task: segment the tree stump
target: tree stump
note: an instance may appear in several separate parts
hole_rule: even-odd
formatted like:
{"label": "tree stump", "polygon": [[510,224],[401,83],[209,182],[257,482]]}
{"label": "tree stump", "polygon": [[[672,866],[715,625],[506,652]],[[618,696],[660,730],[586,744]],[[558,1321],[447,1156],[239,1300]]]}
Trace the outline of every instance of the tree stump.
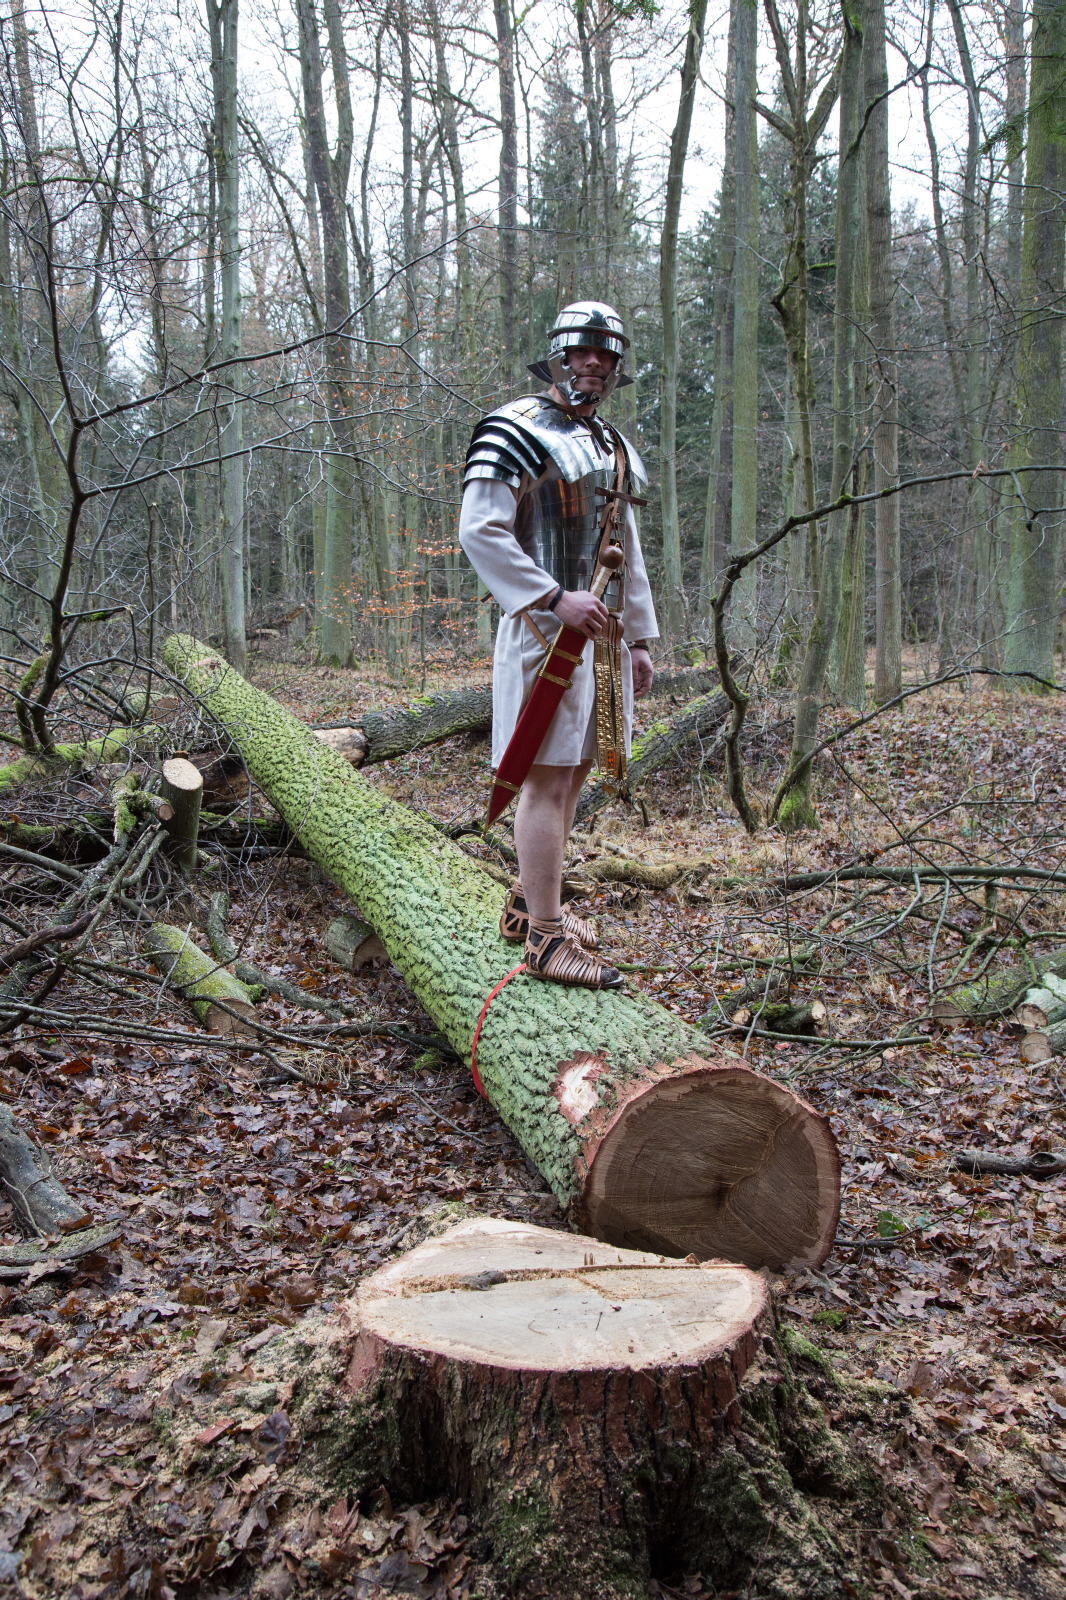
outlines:
{"label": "tree stump", "polygon": [[187,758],[175,757],[164,762],[162,768],[162,795],[172,809],[173,815],[165,825],[176,847],[176,857],[182,869],[187,872],[195,871],[197,861],[197,842],[204,785],[203,775]]}
{"label": "tree stump", "polygon": [[[581,1600],[647,1596],[649,1579],[704,1569],[728,1587],[773,1546],[773,1561],[787,1566],[806,1597],[836,1594],[841,1551],[804,1505],[778,1453],[778,1430],[760,1419],[770,1393],[790,1394],[787,1356],[777,1344],[765,1280],[747,1268],[723,1262],[682,1262],[548,1229],[479,1216],[459,1224],[372,1274],[312,1343],[330,1354],[317,1382],[302,1357],[306,1399],[297,1403],[312,1470],[364,1493],[386,1483],[395,1503],[444,1494],[462,1499],[480,1531],[498,1593]],[[825,1433],[824,1411],[808,1398],[813,1428]],[[810,1444],[812,1469],[825,1471],[825,1450]]]}

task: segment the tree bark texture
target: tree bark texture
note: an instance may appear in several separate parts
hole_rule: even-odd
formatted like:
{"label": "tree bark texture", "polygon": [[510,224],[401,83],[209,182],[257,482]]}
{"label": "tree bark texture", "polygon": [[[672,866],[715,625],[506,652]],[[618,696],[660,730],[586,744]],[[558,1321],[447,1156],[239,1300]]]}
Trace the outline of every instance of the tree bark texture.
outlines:
{"label": "tree bark texture", "polygon": [[[895,323],[891,196],[888,143],[888,82],[884,0],[867,0],[864,40],[865,94],[867,108],[884,95],[870,113],[865,136],[873,391],[872,400],[874,464],[874,490],[880,491],[898,484],[898,370]],[[875,577],[876,647],[874,697],[879,703],[899,695],[902,685],[902,602],[900,582],[900,517],[898,496],[890,496],[875,503]]]}
{"label": "tree bark texture", "polygon": [[222,318],[219,358],[228,364],[220,377],[222,424],[219,443],[221,481],[220,562],[226,658],[241,672],[246,666],[243,415],[240,401],[242,337],[240,278],[238,104],[237,68],[239,0],[206,0],[211,44],[211,68],[214,102],[215,166],[218,178],[218,213]]}
{"label": "tree bark texture", "polygon": [[184,871],[193,872],[197,863],[197,843],[204,786],[204,777],[192,762],[182,757],[172,757],[163,763],[161,777],[162,796],[172,810],[172,816],[164,823],[175,847],[176,858]]}
{"label": "tree bark texture", "polygon": [[[675,1255],[723,1256],[756,1264],[823,1260],[834,1236],[839,1203],[839,1160],[828,1124],[786,1091],[724,1055],[708,1059],[700,1032],[638,994],[563,988],[518,975],[500,991],[482,1020],[476,1063],[487,1095],[564,1205],[571,1204],[586,1230],[615,1242]],[[314,861],[349,894],[436,1025],[463,1060],[468,1058],[486,997],[514,968],[514,953],[498,936],[504,891],[433,827],[383,795],[268,696],[251,686],[199,641],[174,635],[164,648],[167,666],[199,695],[242,753],[250,770]]]}
{"label": "tree bark texture", "polygon": [[668,630],[674,642],[683,636],[687,618],[684,589],[676,471],[677,427],[677,393],[680,350],[680,325],[677,290],[677,254],[679,219],[693,107],[702,54],[706,0],[696,0],[690,10],[677,118],[671,140],[660,251],[660,290],[663,324],[663,364],[660,391],[660,489],[664,571]]}
{"label": "tree bark texture", "polygon": [[242,1027],[239,1017],[255,1019],[253,992],[216,960],[199,949],[187,931],[170,924],[159,923],[153,925],[145,937],[145,948],[172,988],[187,1000],[196,1015],[208,1032],[226,1036],[249,1031]]}
{"label": "tree bark texture", "polygon": [[[864,157],[858,136],[863,95],[862,36],[856,15],[843,5],[844,39],[840,81],[839,164],[836,206],[836,300],[834,316],[834,414],[831,500],[840,498],[853,464],[855,439],[854,382],[855,321],[855,267],[860,237],[858,208],[862,197],[859,166]],[[841,610],[841,583],[850,512],[846,506],[830,516],[819,556],[814,614],[800,674],[790,764],[793,769],[815,748],[826,673]],[[778,817],[783,828],[815,825],[816,817],[810,795],[811,767],[810,763],[783,803]]]}
{"label": "tree bark texture", "polygon": [[1008,670],[1033,672],[1053,680],[1057,604],[1056,569],[1061,483],[1057,464],[1061,458],[1062,346],[1061,312],[1066,251],[1066,16],[1058,0],[1035,0],[1033,11],[1021,274],[1021,327],[1019,357],[1019,430],[1013,464],[1048,463],[1050,471],[1024,473],[1013,519],[1005,663]]}
{"label": "tree bark texture", "polygon": [[501,143],[499,177],[499,232],[501,341],[504,354],[504,385],[509,386],[516,382],[517,234],[518,147],[514,71],[514,48],[510,8],[511,0],[493,0],[501,114]]}
{"label": "tree bark texture", "polygon": [[55,1176],[47,1152],[33,1141],[21,1130],[8,1106],[0,1105],[0,1185],[13,1208],[20,1230],[31,1239],[71,1232],[89,1225],[91,1218],[82,1205],[71,1198]]}
{"label": "tree bark texture", "polygon": [[777,1336],[763,1281],[740,1266],[663,1261],[656,1253],[608,1248],[589,1238],[479,1216],[463,1222],[375,1273],[318,1330],[305,1354],[274,1342],[269,1360],[299,1383],[292,1410],[316,1475],[361,1491],[384,1482],[397,1500],[421,1499],[431,1492],[462,1498],[483,1538],[491,1574],[512,1596],[561,1600],[645,1600],[652,1580],[698,1566],[719,1594],[729,1591],[830,1600],[852,1576],[846,1556],[806,1503],[804,1478],[821,1474],[822,1493],[855,1494],[843,1444],[827,1429],[824,1411],[798,1375],[803,1361],[817,1378],[820,1353],[794,1335]]}
{"label": "tree bark texture", "polygon": [[[735,209],[736,252],[734,272],[733,395],[732,446],[731,556],[736,556],[757,543],[758,378],[759,160],[756,108],[758,16],[756,5],[748,0],[734,0],[736,47],[735,128],[736,148]],[[752,649],[756,638],[757,563],[748,565],[732,593],[730,637],[741,648]]]}

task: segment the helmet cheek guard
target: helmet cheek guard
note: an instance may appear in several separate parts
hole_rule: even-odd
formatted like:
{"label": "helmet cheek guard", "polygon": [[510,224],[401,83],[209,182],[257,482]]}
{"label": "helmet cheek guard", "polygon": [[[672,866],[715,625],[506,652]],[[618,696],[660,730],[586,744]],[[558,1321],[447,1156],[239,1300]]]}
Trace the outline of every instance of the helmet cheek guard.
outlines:
{"label": "helmet cheek guard", "polygon": [[552,381],[570,406],[593,404],[591,397],[581,391],[567,361],[567,350],[577,347],[604,348],[617,356],[613,371],[604,378],[601,394],[595,398],[595,403],[607,398],[617,387],[631,384],[634,380],[623,372],[624,355],[629,345],[619,314],[605,302],[576,302],[560,311],[549,333],[548,360],[530,363],[529,369],[534,376]]}

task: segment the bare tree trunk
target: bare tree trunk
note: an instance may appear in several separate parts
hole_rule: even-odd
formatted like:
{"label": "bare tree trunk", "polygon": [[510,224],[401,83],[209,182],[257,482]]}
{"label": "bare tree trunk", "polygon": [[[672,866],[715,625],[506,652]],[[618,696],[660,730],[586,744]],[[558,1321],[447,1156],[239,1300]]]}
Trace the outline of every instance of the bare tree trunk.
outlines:
{"label": "bare tree trunk", "polygon": [[323,68],[314,0],[297,0],[300,35],[300,58],[309,151],[321,222],[326,322],[326,364],[328,449],[325,515],[322,542],[321,622],[320,653],[326,661],[344,667],[351,657],[350,597],[352,574],[353,481],[349,462],[351,451],[352,377],[348,338],[351,310],[344,198],[350,169],[352,141],[352,115],[344,41],[336,0],[325,0],[324,9],[328,32],[338,125],[336,155],[329,156],[322,86]]}
{"label": "bare tree trunk", "polygon": [[239,152],[238,148],[237,73],[239,0],[205,0],[211,39],[211,66],[214,100],[215,165],[218,179],[218,209],[222,311],[220,358],[225,365],[220,379],[222,424],[219,441],[221,458],[220,557],[224,641],[227,659],[243,673],[246,663],[243,411],[240,401],[242,338],[240,276]]}
{"label": "bare tree trunk", "polygon": [[504,383],[509,389],[516,381],[517,244],[517,209],[518,163],[513,47],[510,0],[493,0],[497,45],[498,74],[501,112],[501,144],[499,178],[499,224],[500,300]]}
{"label": "bare tree trunk", "polygon": [[[865,92],[869,118],[865,135],[873,390],[872,402],[875,491],[898,484],[898,373],[895,326],[891,196],[889,170],[887,97],[889,87],[886,52],[884,0],[867,0],[864,40]],[[898,695],[902,686],[902,624],[900,582],[900,527],[898,495],[877,502],[875,513],[875,560],[876,649],[874,698],[879,703]]]}
{"label": "bare tree trunk", "polygon": [[[759,169],[756,106],[758,15],[755,6],[746,0],[736,0],[736,81],[735,104],[736,148],[736,249],[734,280],[732,488],[730,528],[731,551],[734,556],[756,545],[757,538],[758,332]],[[731,638],[741,648],[752,649],[756,638],[757,563],[750,563],[734,589],[731,608]]]}
{"label": "bare tree trunk", "polygon": [[1061,458],[1062,324],[1059,315],[1066,257],[1066,21],[1059,0],[1035,0],[1033,11],[1021,272],[1021,333],[1019,357],[1019,433],[1012,456],[1015,467],[1047,462],[1049,471],[1021,474],[1022,499],[1016,503],[1012,533],[1010,585],[1005,658],[1007,668],[1053,678],[1057,599],[1055,585],[1061,485],[1058,464]]}
{"label": "bare tree trunk", "polygon": [[711,445],[700,581],[700,615],[705,623],[709,620],[712,599],[723,562],[728,512],[732,491],[733,310],[735,238],[735,7],[731,8],[727,50],[724,154],[719,204],[715,276],[712,307],[714,346],[714,390]]}
{"label": "bare tree trunk", "polygon": [[680,333],[677,294],[677,260],[678,226],[693,106],[702,53],[706,0],[695,0],[690,11],[677,120],[671,140],[660,254],[660,289],[663,324],[663,364],[660,394],[660,484],[663,550],[668,630],[675,644],[685,630],[687,614],[684,592],[676,475],[677,393]]}
{"label": "bare tree trunk", "polygon": [[[839,498],[854,463],[855,420],[854,396],[855,338],[854,303],[856,258],[860,242],[859,209],[862,199],[859,164],[864,157],[858,136],[863,104],[862,35],[856,17],[843,5],[844,39],[840,84],[839,160],[836,211],[836,303],[834,319],[834,419],[831,499]],[[840,617],[841,573],[850,512],[846,508],[830,515],[818,566],[814,618],[808,638],[798,690],[790,768],[794,771],[815,747],[826,671]],[[779,814],[782,828],[813,826],[817,821],[810,794],[810,761],[801,778],[786,797]]]}

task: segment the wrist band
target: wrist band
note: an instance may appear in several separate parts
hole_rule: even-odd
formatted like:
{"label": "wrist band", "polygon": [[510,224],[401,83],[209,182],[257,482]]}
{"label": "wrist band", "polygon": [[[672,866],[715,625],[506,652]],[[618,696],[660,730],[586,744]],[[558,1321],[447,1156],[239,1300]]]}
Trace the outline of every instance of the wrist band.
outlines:
{"label": "wrist band", "polygon": [[561,585],[552,598],[547,604],[546,608],[550,611],[554,612],[557,605],[565,591]]}

